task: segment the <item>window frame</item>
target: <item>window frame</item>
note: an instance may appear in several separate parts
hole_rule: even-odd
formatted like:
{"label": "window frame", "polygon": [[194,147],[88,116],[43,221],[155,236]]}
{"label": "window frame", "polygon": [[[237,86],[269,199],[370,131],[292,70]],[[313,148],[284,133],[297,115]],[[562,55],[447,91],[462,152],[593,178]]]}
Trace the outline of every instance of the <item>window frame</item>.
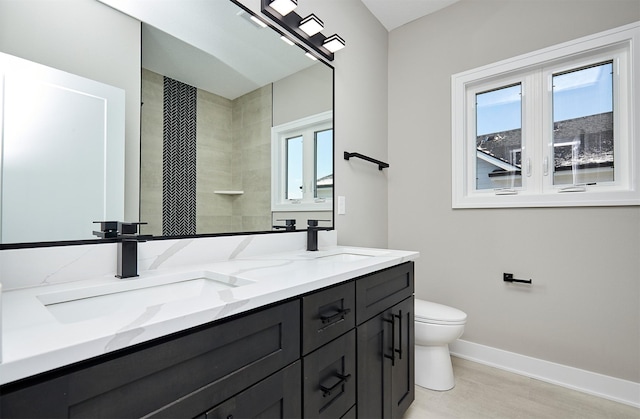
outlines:
{"label": "window frame", "polygon": [[[637,136],[640,125],[640,118],[636,112],[640,90],[639,83],[633,83],[640,70],[640,21],[617,28],[453,75],[451,79],[452,109],[452,208],[485,208],[640,205],[640,141]],[[588,65],[613,60],[614,82],[614,181],[588,186],[581,192],[559,192],[565,185],[553,185],[553,112],[551,80],[554,74]],[[518,83],[522,83],[522,168],[522,187],[499,191],[492,189],[476,190],[476,125],[475,94]],[[547,162],[547,176],[543,170]]]}
{"label": "window frame", "polygon": [[[306,176],[304,182],[315,182],[315,147],[315,133],[333,128],[333,111],[327,111],[287,123],[272,127],[271,131],[272,145],[271,210],[275,212],[288,211],[292,212],[299,211],[327,211],[333,209],[333,197],[319,199],[307,196],[300,200],[286,200],[287,184],[287,156],[286,145],[287,139],[303,135],[303,175]],[[305,166],[304,161],[313,161],[312,167]],[[305,185],[313,191],[313,186]],[[307,178],[311,175],[311,180]]]}

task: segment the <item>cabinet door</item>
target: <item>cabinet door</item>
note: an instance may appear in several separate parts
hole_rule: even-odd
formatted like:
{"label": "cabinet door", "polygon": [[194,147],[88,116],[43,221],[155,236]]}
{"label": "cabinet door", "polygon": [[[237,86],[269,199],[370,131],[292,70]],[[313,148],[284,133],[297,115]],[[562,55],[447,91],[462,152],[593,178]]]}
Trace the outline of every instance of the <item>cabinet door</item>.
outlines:
{"label": "cabinet door", "polygon": [[412,296],[359,326],[357,330],[358,372],[358,395],[357,404],[358,418],[400,418],[415,398],[414,375],[414,323],[413,298]]}
{"label": "cabinet door", "polygon": [[278,419],[289,418],[301,418],[301,392],[299,387],[301,370],[300,361],[296,361],[295,363],[280,371],[210,410],[204,415],[204,419],[218,419],[241,418],[249,419],[258,418]]}
{"label": "cabinet door", "polygon": [[414,345],[415,339],[414,331],[415,327],[414,318],[414,298],[412,297],[398,304],[391,309],[391,314],[395,323],[395,332],[394,341],[395,361],[392,367],[391,408],[391,418],[401,418],[403,414],[408,408],[415,398],[415,372],[414,359],[415,349]]}
{"label": "cabinet door", "polygon": [[388,322],[392,318],[391,311],[387,310],[363,324],[357,328],[357,417],[362,418],[391,418],[391,363],[387,357],[391,356],[392,347],[391,342],[392,325]]}
{"label": "cabinet door", "polygon": [[325,345],[303,358],[304,419],[319,418],[340,418],[356,403],[356,344],[355,329]]}

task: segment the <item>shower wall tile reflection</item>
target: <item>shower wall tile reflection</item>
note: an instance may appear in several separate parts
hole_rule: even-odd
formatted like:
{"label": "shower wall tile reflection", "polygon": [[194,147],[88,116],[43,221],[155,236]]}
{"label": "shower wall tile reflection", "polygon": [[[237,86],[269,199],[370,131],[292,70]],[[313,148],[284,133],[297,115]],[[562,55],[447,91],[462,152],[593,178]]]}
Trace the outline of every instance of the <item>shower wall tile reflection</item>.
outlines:
{"label": "shower wall tile reflection", "polygon": [[[230,100],[199,89],[197,93],[197,118],[196,135],[197,141],[196,234],[250,231],[265,231],[271,229],[270,184],[272,93],[270,84],[234,100]],[[162,235],[162,176],[163,76],[143,69],[142,91],[141,168],[141,220],[148,223],[142,230],[144,234]],[[245,191],[242,195],[215,194],[214,191]]]}
{"label": "shower wall tile reflection", "polygon": [[163,76],[142,68],[142,96],[141,119],[140,203],[140,220],[149,223],[141,227],[141,232],[145,234],[162,235],[162,188],[163,124]]}

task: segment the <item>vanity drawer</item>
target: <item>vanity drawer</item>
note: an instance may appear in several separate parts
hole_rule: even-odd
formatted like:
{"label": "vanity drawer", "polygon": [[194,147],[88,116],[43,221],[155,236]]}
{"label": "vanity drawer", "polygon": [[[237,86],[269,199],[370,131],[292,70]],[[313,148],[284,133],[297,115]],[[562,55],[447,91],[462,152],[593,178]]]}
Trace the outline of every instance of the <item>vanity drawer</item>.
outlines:
{"label": "vanity drawer", "polygon": [[303,358],[303,415],[304,419],[317,418],[340,418],[352,408],[356,402],[356,332],[355,329],[318,349]]}
{"label": "vanity drawer", "polygon": [[360,324],[392,306],[413,295],[414,291],[414,262],[408,262],[356,279],[356,316],[357,324]]}
{"label": "vanity drawer", "polygon": [[341,335],[355,326],[355,283],[351,281],[302,297],[302,323],[303,327],[302,338],[302,355],[306,354]]}

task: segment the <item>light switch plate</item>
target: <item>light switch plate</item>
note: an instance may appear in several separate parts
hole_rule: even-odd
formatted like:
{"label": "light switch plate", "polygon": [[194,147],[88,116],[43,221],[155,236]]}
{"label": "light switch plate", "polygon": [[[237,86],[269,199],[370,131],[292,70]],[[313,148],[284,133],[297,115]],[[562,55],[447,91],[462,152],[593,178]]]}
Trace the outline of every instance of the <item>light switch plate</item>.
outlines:
{"label": "light switch plate", "polygon": [[338,196],[338,205],[337,212],[338,210],[338,215],[345,215],[346,213],[346,200],[345,196]]}

